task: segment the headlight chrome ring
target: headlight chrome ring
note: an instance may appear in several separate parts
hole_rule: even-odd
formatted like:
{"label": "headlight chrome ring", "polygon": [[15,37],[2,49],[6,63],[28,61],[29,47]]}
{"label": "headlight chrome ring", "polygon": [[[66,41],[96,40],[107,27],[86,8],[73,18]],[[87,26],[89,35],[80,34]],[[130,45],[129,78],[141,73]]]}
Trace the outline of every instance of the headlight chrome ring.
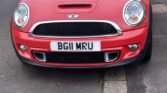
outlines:
{"label": "headlight chrome ring", "polygon": [[14,15],[14,21],[16,25],[18,28],[22,28],[25,27],[28,22],[29,18],[29,9],[28,5],[24,3],[20,3],[16,9]]}
{"label": "headlight chrome ring", "polygon": [[145,15],[145,9],[144,5],[139,1],[141,0],[132,0],[128,1],[124,7],[123,12],[123,17],[125,22],[130,26],[137,26],[143,22]]}

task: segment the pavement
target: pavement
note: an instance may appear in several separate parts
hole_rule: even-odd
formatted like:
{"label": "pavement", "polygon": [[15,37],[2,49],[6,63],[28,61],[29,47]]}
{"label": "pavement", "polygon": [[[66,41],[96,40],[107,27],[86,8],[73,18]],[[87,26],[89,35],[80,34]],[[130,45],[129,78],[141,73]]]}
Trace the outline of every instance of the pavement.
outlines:
{"label": "pavement", "polygon": [[0,7],[0,93],[167,93],[167,75],[166,70],[167,62],[167,56],[166,58],[167,53],[166,49],[167,45],[167,31],[166,27],[167,21],[167,0],[152,0],[153,6],[153,14],[154,18],[153,23],[153,57],[149,63],[143,63],[129,66],[113,68],[109,69],[101,70],[63,70],[57,69],[37,68],[32,66],[28,66],[22,65],[16,56],[12,46],[10,34],[10,21],[13,11],[17,4],[17,0],[1,0]]}

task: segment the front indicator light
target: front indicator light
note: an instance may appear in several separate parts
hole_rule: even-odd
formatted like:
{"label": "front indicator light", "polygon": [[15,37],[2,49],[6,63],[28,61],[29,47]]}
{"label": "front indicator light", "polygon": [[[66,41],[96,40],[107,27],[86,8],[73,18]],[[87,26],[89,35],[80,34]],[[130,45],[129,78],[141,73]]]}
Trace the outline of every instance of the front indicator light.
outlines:
{"label": "front indicator light", "polygon": [[28,47],[24,45],[20,45],[21,52],[22,51],[24,52],[27,51]]}
{"label": "front indicator light", "polygon": [[136,51],[138,48],[138,44],[130,44],[132,45],[128,45],[128,48],[132,51]]}

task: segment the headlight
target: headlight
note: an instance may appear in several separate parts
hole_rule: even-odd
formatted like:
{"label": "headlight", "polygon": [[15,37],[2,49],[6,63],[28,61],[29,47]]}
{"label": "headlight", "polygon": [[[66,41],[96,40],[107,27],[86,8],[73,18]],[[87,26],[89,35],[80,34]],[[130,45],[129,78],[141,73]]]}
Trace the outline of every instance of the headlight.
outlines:
{"label": "headlight", "polygon": [[138,25],[142,22],[145,15],[145,11],[144,7],[141,2],[136,0],[137,1],[134,0],[129,1],[127,4],[126,4],[123,12],[123,16],[126,23],[131,26],[137,26]]}
{"label": "headlight", "polygon": [[14,14],[14,21],[17,26],[21,28],[23,28],[26,24],[28,22],[29,16],[29,9],[27,5],[25,4],[19,4],[19,5],[16,10]]}

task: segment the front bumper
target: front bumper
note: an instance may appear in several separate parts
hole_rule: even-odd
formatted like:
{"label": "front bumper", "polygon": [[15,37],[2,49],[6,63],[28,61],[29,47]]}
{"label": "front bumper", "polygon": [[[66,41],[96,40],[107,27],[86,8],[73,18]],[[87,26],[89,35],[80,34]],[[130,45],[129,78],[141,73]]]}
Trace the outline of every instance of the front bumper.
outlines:
{"label": "front bumper", "polygon": [[[52,38],[39,38],[30,36],[28,33],[25,33],[17,30],[17,28],[13,27],[12,30],[12,37],[15,49],[19,57],[25,62],[33,65],[47,67],[66,68],[92,68],[111,67],[118,66],[128,64],[140,59],[143,55],[142,51],[145,47],[145,44],[147,40],[148,28],[148,27],[143,28],[130,31],[123,32],[123,34],[119,36],[106,37],[94,38]],[[84,41],[94,40],[101,41],[101,48],[102,46],[101,52],[105,52],[120,51],[120,55],[118,59],[116,61],[112,62],[91,63],[83,64],[69,64],[71,63],[65,64],[57,63],[45,62],[41,62],[35,59],[32,54],[32,51],[37,51],[52,52],[50,48],[50,42],[53,41],[67,41]],[[139,46],[137,50],[135,51],[130,51],[128,47],[129,44],[138,44]],[[21,44],[28,46],[28,50],[25,52],[21,51],[19,47]]]}
{"label": "front bumper", "polygon": [[66,68],[73,69],[87,69],[92,68],[90,69],[97,68],[108,68],[121,66],[130,64],[135,62],[136,63],[141,62],[139,61],[143,61],[141,60],[145,57],[143,56],[147,53],[145,51],[141,51],[141,53],[139,55],[132,58],[121,61],[115,64],[108,65],[104,66],[56,66],[50,65],[40,64],[31,60],[24,58],[19,55],[18,56],[20,60],[27,64],[28,64],[41,67],[54,68],[65,68],[68,69]]}

